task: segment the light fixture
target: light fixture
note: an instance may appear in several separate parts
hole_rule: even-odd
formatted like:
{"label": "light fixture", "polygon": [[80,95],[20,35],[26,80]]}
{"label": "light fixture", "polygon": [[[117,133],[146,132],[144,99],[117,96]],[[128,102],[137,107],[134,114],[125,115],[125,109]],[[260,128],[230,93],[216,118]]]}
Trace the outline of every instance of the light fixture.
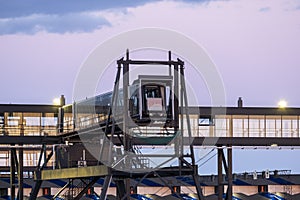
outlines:
{"label": "light fixture", "polygon": [[61,105],[61,103],[60,98],[54,98],[53,100],[53,104],[56,105]]}
{"label": "light fixture", "polygon": [[283,108],[287,107],[287,101],[285,100],[280,100],[278,103],[278,107],[281,108]]}

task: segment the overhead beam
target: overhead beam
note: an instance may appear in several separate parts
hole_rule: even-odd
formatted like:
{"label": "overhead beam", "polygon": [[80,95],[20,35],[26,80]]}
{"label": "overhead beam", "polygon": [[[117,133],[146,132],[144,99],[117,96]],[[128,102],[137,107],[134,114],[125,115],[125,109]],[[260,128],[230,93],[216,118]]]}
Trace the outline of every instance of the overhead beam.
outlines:
{"label": "overhead beam", "polygon": [[0,112],[22,112],[39,113],[58,113],[58,108],[61,106],[55,105],[46,105],[28,104],[0,104]]}
{"label": "overhead beam", "polygon": [[[276,137],[219,137],[216,141],[216,137],[194,137],[192,144],[196,146],[300,146],[300,138],[296,138],[280,137],[282,138]],[[185,141],[186,144],[188,141],[188,137]]]}
{"label": "overhead beam", "polygon": [[[186,146],[190,145],[190,141],[193,146],[253,146],[300,146],[300,138],[276,137],[195,137],[191,138],[187,137],[184,137],[183,141]],[[148,142],[151,141],[155,145],[159,146],[162,145],[170,145],[170,136],[166,136],[160,135],[160,137],[147,137],[147,139],[136,137],[131,138],[134,145],[152,145]],[[118,144],[117,138],[113,138],[113,143]]]}
{"label": "overhead beam", "polygon": [[129,60],[125,59],[127,60],[119,60],[118,63],[126,65],[126,64],[129,65],[151,65],[155,66],[156,64],[156,66],[165,65],[179,65],[183,63],[182,61],[167,61],[151,60],[146,60],[148,61],[142,60],[133,60],[127,59]]}
{"label": "overhead beam", "polygon": [[[1,140],[0,144],[14,145],[20,144],[27,145],[37,145],[48,144],[46,145],[58,144],[63,143],[62,138],[58,136],[0,136]],[[12,147],[14,148],[18,148],[17,145],[16,147]],[[20,146],[19,148],[21,148]]]}

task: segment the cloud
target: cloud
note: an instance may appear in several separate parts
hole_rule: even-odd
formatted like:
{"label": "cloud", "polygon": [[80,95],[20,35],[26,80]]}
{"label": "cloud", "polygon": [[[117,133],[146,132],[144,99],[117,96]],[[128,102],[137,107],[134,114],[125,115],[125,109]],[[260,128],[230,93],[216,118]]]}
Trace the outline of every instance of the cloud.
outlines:
{"label": "cloud", "polygon": [[140,0],[136,1],[128,0],[115,0],[111,1],[97,0],[89,0],[85,1],[81,0],[42,0],[44,1],[36,0],[28,0],[24,1],[14,0],[6,1],[8,0],[0,0],[0,18],[8,18],[29,16],[33,14],[43,14],[56,15],[54,14],[63,15],[69,13],[74,13],[92,11],[102,10],[114,8],[121,8],[125,7],[141,5],[147,2],[152,2],[157,0]]}
{"label": "cloud", "polygon": [[[98,13],[100,12],[112,9],[118,9],[120,13],[125,7],[141,5],[150,1],[152,2],[156,0],[138,0],[140,1],[122,0],[107,1],[91,0],[86,1],[78,0],[45,0],[42,2],[38,0],[30,0],[24,1],[12,0],[8,1],[4,0],[0,0],[0,35],[4,35],[20,33],[25,34],[34,34],[41,31],[52,33],[63,33],[90,32],[110,24],[104,15]],[[98,14],[94,15],[96,11]]]}
{"label": "cloud", "polygon": [[[77,32],[91,32],[104,26],[110,24],[105,14],[110,15],[107,17],[123,15],[123,11],[129,8],[133,8],[145,5],[150,3],[165,2],[160,0],[141,0],[137,1],[127,0],[102,1],[96,0],[88,0],[88,2],[80,0],[44,0],[42,3],[38,0],[27,0],[26,2],[14,0],[8,1],[4,0],[0,0],[0,35],[14,34],[18,33],[29,34],[34,34],[41,31],[53,33],[64,33],[68,32],[72,33]],[[192,4],[197,3],[209,2],[214,0],[203,0],[199,1],[193,0],[172,0],[175,2],[183,2]]]}
{"label": "cloud", "polygon": [[[109,9],[129,7],[134,7],[146,4],[147,3],[158,2],[162,0],[135,0],[137,1],[129,0],[111,0],[113,1],[97,0],[45,0],[42,1],[38,0],[28,0],[24,1],[16,0],[0,0],[0,18],[7,18],[28,16],[34,14],[50,14],[48,15],[57,14],[59,15],[62,14],[78,12],[95,11]],[[191,2],[197,3],[202,2],[215,1],[213,0],[174,0],[180,2]]]}
{"label": "cloud", "polygon": [[109,26],[110,24],[104,16],[98,14],[98,16],[92,13],[84,12],[82,13],[71,13],[63,15],[35,14],[23,17],[14,18],[10,18],[0,19],[0,35],[13,34],[19,33],[28,34],[34,34],[43,31],[51,33],[56,33],[79,32],[91,32],[104,26]]}

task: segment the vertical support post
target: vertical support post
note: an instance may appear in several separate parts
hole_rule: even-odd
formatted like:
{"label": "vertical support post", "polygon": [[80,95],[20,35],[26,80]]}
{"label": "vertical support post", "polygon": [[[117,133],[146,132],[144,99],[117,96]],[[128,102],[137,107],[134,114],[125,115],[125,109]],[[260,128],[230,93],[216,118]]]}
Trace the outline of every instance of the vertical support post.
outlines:
{"label": "vertical support post", "polygon": [[[44,143],[40,154],[40,155],[36,172],[35,171],[37,179],[35,183],[35,185],[32,189],[29,200],[35,200],[37,196],[42,183],[42,180],[40,180],[41,176],[41,170],[46,166],[48,162],[51,158],[55,152],[51,151],[47,158],[46,151],[46,146]],[[41,161],[44,154],[44,159],[45,159],[43,164],[41,167]]]}
{"label": "vertical support post", "polygon": [[227,162],[228,168],[227,175],[228,181],[227,196],[227,200],[231,200],[232,198],[233,191],[232,188],[233,184],[232,181],[233,183],[232,170],[232,147],[230,146],[228,146],[227,151]]}
{"label": "vertical support post", "polygon": [[[42,182],[41,180],[36,180],[35,183],[34,188],[33,186],[32,190],[30,194],[29,200],[35,200],[37,197],[39,190],[41,186]],[[41,174],[37,175],[40,176],[40,175]]]}
{"label": "vertical support post", "polygon": [[19,160],[18,175],[18,184],[19,188],[18,189],[18,196],[19,198],[17,199],[22,200],[24,196],[23,193],[23,150],[21,147],[19,150]]}
{"label": "vertical support post", "polygon": [[58,110],[58,123],[59,121],[58,126],[58,133],[63,133],[64,129],[64,110],[61,106]]}
{"label": "vertical support post", "polygon": [[[182,107],[181,111],[183,114],[183,108],[185,108],[186,120],[187,124],[188,136],[190,148],[190,152],[191,156],[192,165],[195,165],[194,150],[192,143],[192,135],[190,119],[188,104],[188,100],[187,97],[185,81],[184,68],[184,62],[179,59],[178,58],[178,62],[181,63],[180,66],[180,77],[181,91],[181,98],[182,104],[181,102]],[[183,103],[184,100],[184,105]]]}
{"label": "vertical support post", "polygon": [[[172,59],[172,56],[171,51],[168,51],[168,55],[169,63]],[[169,76],[173,75],[172,74],[172,68],[171,70],[172,66],[173,65],[169,64]]]}
{"label": "vertical support post", "polygon": [[229,117],[229,137],[233,137],[233,118],[231,114]]}
{"label": "vertical support post", "polygon": [[[179,78],[180,82],[179,86],[180,90],[180,94],[177,95],[180,95],[180,129],[181,136],[180,139],[181,142],[178,143],[180,150],[180,156],[184,159],[184,145],[182,141],[184,140],[184,113],[183,111],[184,107],[183,92],[184,94],[183,81],[183,66],[181,65],[179,65],[179,69],[180,71],[178,80]],[[181,170],[182,172],[183,163],[181,159],[180,158],[179,175],[180,176],[182,175]],[[187,118],[187,115],[186,116]]]}
{"label": "vertical support post", "polygon": [[58,112],[58,133],[63,133],[64,129],[64,111],[63,107],[65,104],[65,99],[64,95],[61,95],[60,100],[60,106]]}
{"label": "vertical support post", "polygon": [[[127,62],[123,65],[123,91],[124,111],[123,122],[124,140],[124,151],[130,151],[130,145],[128,137],[128,100],[128,95],[129,77],[129,63]],[[129,51],[127,48],[126,55],[126,61],[130,61],[129,60]]]}
{"label": "vertical support post", "polygon": [[72,131],[75,131],[76,127],[77,129],[76,125],[77,121],[76,123],[77,119],[77,109],[76,102],[74,101],[72,106],[72,110],[73,122]]}
{"label": "vertical support post", "polygon": [[130,195],[129,197],[125,195],[128,193],[130,194],[131,187],[130,182],[130,178],[126,178],[125,181],[125,189],[126,191],[124,197],[121,199],[128,200],[130,199]]}
{"label": "vertical support post", "polygon": [[[24,145],[20,144],[19,153],[19,157],[18,174],[18,198],[19,200],[23,200],[24,195],[23,194],[24,190],[23,192],[23,171],[24,173],[23,166],[24,166],[23,159],[23,146]],[[24,136],[24,127],[23,114],[21,117],[21,125],[20,136]]]}
{"label": "vertical support post", "polygon": [[[42,146],[43,150],[44,162],[42,166],[42,167],[46,165],[47,163],[46,159],[47,161],[47,152],[46,145],[44,145]],[[54,150],[54,149],[53,148],[53,150]],[[53,151],[53,153],[54,153],[54,152]]]}
{"label": "vertical support post", "polygon": [[90,188],[96,183],[99,178],[100,177],[93,177],[93,179],[87,184],[86,185],[77,195],[77,193],[75,189],[77,188],[71,188],[73,189],[72,192],[73,190],[72,196],[76,196],[75,197],[71,199],[75,200],[79,200],[83,198],[82,197],[88,190]]}
{"label": "vertical support post", "polygon": [[193,167],[194,169],[193,180],[194,180],[197,193],[198,199],[200,200],[204,200],[204,197],[202,192],[201,185],[199,179],[198,170],[198,166],[194,165]]}
{"label": "vertical support post", "polygon": [[[114,115],[116,115],[116,110],[119,94],[119,85],[121,70],[121,62],[123,59],[123,58],[119,60],[118,59],[117,65],[118,63],[117,73],[114,84],[112,100],[111,101],[111,105],[108,112],[108,116],[106,121],[105,134],[108,135],[110,130],[110,141],[112,141],[114,136],[116,123],[115,125]],[[109,165],[111,164],[113,159],[112,152],[112,142],[110,142],[109,146],[110,144],[108,155],[108,159]],[[107,155],[104,155],[104,151],[107,150],[104,148],[105,144],[104,144],[102,145],[101,146],[99,156],[99,162],[103,159],[103,155],[105,159]],[[110,121],[112,124],[111,130],[109,128]],[[121,143],[123,144],[123,141],[119,138]]]}
{"label": "vertical support post", "polygon": [[[125,155],[127,151],[127,155],[132,151],[132,147],[131,145],[129,132],[128,121],[128,110],[129,104],[128,99],[129,79],[129,51],[127,48],[126,55],[126,61],[127,61],[123,66],[123,88],[124,114],[123,123],[124,139],[124,143],[123,141],[124,147],[124,149]],[[126,167],[130,168],[131,162],[130,164],[131,161],[129,157],[128,157],[126,158],[125,159],[125,167]],[[127,178],[125,181],[125,194],[127,188],[130,187]],[[127,199],[129,198],[124,198]]]}
{"label": "vertical support post", "polygon": [[[174,64],[174,90],[173,94],[174,104],[174,130],[175,134],[178,134],[179,124],[179,102],[178,98],[179,92],[179,81],[178,68],[178,64]],[[176,142],[175,148],[175,152],[176,156],[180,156],[179,148],[178,146],[178,142]],[[180,160],[179,161],[180,163]]]}
{"label": "vertical support post", "polygon": [[[11,199],[15,199],[15,174],[16,170],[15,155],[16,152],[15,149],[12,148],[10,151],[10,185],[11,195]],[[13,144],[12,146],[14,146]]]}
{"label": "vertical support post", "polygon": [[178,131],[179,123],[179,99],[178,101],[179,93],[179,79],[178,64],[174,64],[174,119],[175,123],[174,128],[175,126],[175,131]]}
{"label": "vertical support post", "polygon": [[126,192],[124,180],[120,180],[122,179],[118,180],[115,180],[115,182],[117,189],[117,199],[122,199],[126,194]]}
{"label": "vertical support post", "polygon": [[110,174],[111,175],[107,175],[105,178],[103,186],[101,190],[100,199],[101,200],[105,200],[107,195],[107,190],[110,184],[112,179],[112,175]]}
{"label": "vertical support post", "polygon": [[218,200],[222,200],[223,198],[223,177],[222,170],[223,172],[222,165],[222,158],[223,150],[220,145],[218,149],[217,148],[218,154]]}

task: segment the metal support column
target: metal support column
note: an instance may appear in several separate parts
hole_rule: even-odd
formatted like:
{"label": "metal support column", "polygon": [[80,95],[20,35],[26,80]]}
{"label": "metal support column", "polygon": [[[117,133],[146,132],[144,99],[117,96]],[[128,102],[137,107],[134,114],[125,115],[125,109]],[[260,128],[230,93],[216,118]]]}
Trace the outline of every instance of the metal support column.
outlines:
{"label": "metal support column", "polygon": [[70,181],[67,181],[69,182],[65,184],[53,197],[53,199],[57,199],[55,198],[58,197],[66,188],[70,186]]}
{"label": "metal support column", "polygon": [[[180,62],[180,75],[181,93],[181,101],[182,101],[181,105],[182,105],[181,111],[183,114],[183,106],[186,114],[186,121],[188,132],[189,144],[190,152],[191,164],[194,165],[195,165],[195,161],[194,150],[192,143],[193,138],[192,135],[191,125],[189,111],[188,105],[188,101],[186,87],[184,69],[184,62],[179,59],[178,60],[179,64]],[[182,131],[183,129],[183,122],[182,124]],[[181,120],[183,121],[183,117]],[[183,103],[184,100],[184,105]],[[183,136],[183,133],[182,134]]]}
{"label": "metal support column", "polygon": [[10,151],[10,185],[11,195],[11,199],[15,199],[15,180],[16,176],[15,178],[16,167],[15,156],[16,152],[15,149],[12,148]]}
{"label": "metal support column", "polygon": [[63,133],[64,131],[64,110],[61,106],[59,109],[58,116],[58,133]]}
{"label": "metal support column", "polygon": [[194,180],[197,193],[198,199],[200,200],[204,200],[204,197],[202,192],[201,185],[199,179],[198,170],[198,166],[195,165],[193,166],[194,168],[193,180]]}
{"label": "metal support column", "polygon": [[[117,64],[118,64],[117,73],[114,84],[113,93],[111,103],[111,105],[108,112],[108,116],[106,122],[105,130],[105,134],[107,137],[110,132],[110,141],[113,140],[115,132],[116,122],[114,118],[114,117],[116,114],[116,110],[119,94],[119,86],[121,70],[121,65],[122,67],[121,61],[123,61],[123,58],[119,60]],[[106,157],[104,152],[106,149],[104,144],[100,146],[99,160],[99,164],[101,163],[100,161],[103,160],[103,155],[105,159]],[[110,143],[110,145],[108,155],[108,159],[109,165],[111,165],[113,157],[112,154],[112,147],[113,143],[111,142]],[[123,143],[123,139],[122,141],[121,137],[118,137],[121,143],[122,145]],[[109,127],[110,123],[112,123],[111,130]]]}
{"label": "metal support column", "polygon": [[23,200],[24,195],[23,194],[23,150],[21,147],[19,150],[19,160],[18,175],[18,198],[19,200]]}
{"label": "metal support column", "polygon": [[[41,179],[41,172],[47,164],[49,160],[50,160],[54,153],[53,150],[47,157],[46,152],[46,147],[44,144],[43,147],[41,151],[39,159],[38,164],[36,171],[35,170],[37,180],[35,181],[35,185],[32,189],[29,200],[34,200],[36,199],[40,188],[43,181]],[[44,163],[41,167],[42,156],[43,158],[43,156],[47,158],[44,161]],[[46,155],[43,155],[44,154]]]}
{"label": "metal support column", "polygon": [[107,190],[110,185],[112,179],[112,175],[110,174],[109,176],[108,174],[105,178],[104,183],[102,187],[100,196],[100,200],[105,200],[107,195]]}
{"label": "metal support column", "polygon": [[225,170],[228,182],[227,185],[228,186],[227,189],[225,199],[227,200],[231,200],[232,198],[232,174],[232,147],[230,146],[228,146],[227,151],[227,162],[222,148],[219,145],[218,150],[218,200],[223,200],[224,186],[223,173],[222,175],[223,169],[223,165]]}
{"label": "metal support column", "polygon": [[72,199],[74,200],[80,200],[83,195],[88,191],[88,189],[94,185],[100,177],[93,177],[92,181],[85,186],[85,188],[81,191],[80,192],[75,198]]}
{"label": "metal support column", "polygon": [[[179,93],[179,71],[178,64],[174,64],[174,90],[173,94],[174,104],[174,124],[174,131],[177,135],[179,128]],[[175,148],[175,153],[178,158],[181,154],[179,146],[179,141],[176,141]],[[179,167],[181,167],[181,162],[179,159]]]}
{"label": "metal support column", "polygon": [[123,198],[126,194],[126,192],[124,180],[115,180],[115,182],[117,189],[117,199],[122,199],[122,196]]}
{"label": "metal support column", "polygon": [[[129,64],[128,62],[124,64],[123,65],[123,93],[124,109],[123,122],[124,140],[124,151],[130,151],[131,148],[130,145],[128,129],[128,97],[129,79]],[[126,57],[126,61],[129,61],[129,51],[127,48]]]}
{"label": "metal support column", "polygon": [[[130,141],[130,137],[128,123],[129,119],[128,121],[128,98],[129,78],[129,51],[127,48],[126,55],[126,61],[128,61],[124,64],[123,65],[123,97],[124,105],[123,103],[124,109],[123,127],[124,135],[124,152],[125,156],[129,154],[132,152],[132,146]],[[128,156],[127,158],[125,157],[125,170],[127,166],[129,170],[130,169],[132,164],[130,159]],[[128,178],[127,177],[124,181],[125,185],[125,192],[126,191],[130,188],[130,182]],[[130,198],[128,197],[125,199],[129,200]],[[126,192],[123,194],[125,195],[127,193]]]}
{"label": "metal support column", "polygon": [[222,175],[223,171],[222,164],[223,164],[222,159],[223,150],[220,146],[217,151],[218,151],[218,200],[222,200],[223,198],[223,193],[224,189],[223,184],[223,173]]}
{"label": "metal support column", "polygon": [[231,200],[232,198],[232,194],[233,192],[232,187],[233,183],[231,182],[233,182],[232,173],[232,147],[230,146],[228,146],[227,151],[227,163],[228,169],[227,174],[228,184],[226,196],[226,200]]}

